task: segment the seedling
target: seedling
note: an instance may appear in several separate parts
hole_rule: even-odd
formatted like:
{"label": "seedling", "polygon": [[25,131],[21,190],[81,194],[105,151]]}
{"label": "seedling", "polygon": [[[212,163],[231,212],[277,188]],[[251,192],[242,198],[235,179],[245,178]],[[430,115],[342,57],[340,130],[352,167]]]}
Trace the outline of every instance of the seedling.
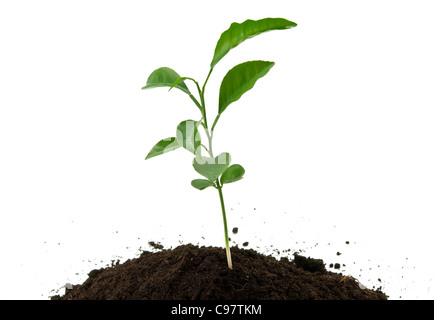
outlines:
{"label": "seedling", "polygon": [[[225,184],[231,183],[241,180],[246,172],[240,164],[230,164],[231,158],[230,153],[224,152],[214,157],[212,142],[216,126],[222,114],[230,104],[238,100],[245,93],[252,88],[259,79],[267,74],[270,69],[274,66],[274,62],[255,60],[257,61],[248,61],[237,65],[227,72],[221,83],[219,95],[218,112],[211,126],[208,121],[205,103],[205,88],[213,70],[217,64],[229,51],[248,39],[268,31],[290,29],[298,24],[282,18],[266,18],[257,21],[247,20],[242,23],[232,23],[230,27],[222,33],[217,43],[208,74],[202,88],[197,81],[190,77],[182,77],[172,69],[165,67],[157,69],[151,73],[146,84],[142,89],[161,87],[177,88],[187,94],[200,111],[200,120],[187,120],[180,122],[177,127],[176,136],[167,138],[160,141],[153,147],[146,157],[148,159],[182,147],[194,154],[193,167],[204,179],[196,179],[190,182],[194,188],[201,190],[211,187],[217,189],[219,196],[222,210],[228,267],[232,270],[232,264],[229,243],[227,222],[222,189]],[[185,84],[186,80],[194,82],[200,99],[196,99]],[[207,137],[207,146],[205,145],[200,133],[202,127]],[[203,155],[204,150],[208,156]]]}

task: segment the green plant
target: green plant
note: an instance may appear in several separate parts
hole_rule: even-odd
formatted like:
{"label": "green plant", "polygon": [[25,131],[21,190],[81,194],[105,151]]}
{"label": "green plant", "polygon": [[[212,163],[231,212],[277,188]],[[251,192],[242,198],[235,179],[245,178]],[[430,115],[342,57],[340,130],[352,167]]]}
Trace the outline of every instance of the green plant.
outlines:
{"label": "green plant", "polygon": [[[237,65],[227,72],[221,83],[219,95],[218,113],[210,128],[207,116],[205,102],[205,91],[206,85],[215,66],[229,51],[248,39],[267,31],[288,29],[296,26],[296,23],[280,18],[266,18],[257,21],[247,20],[242,23],[232,23],[228,30],[224,31],[217,43],[208,74],[202,88],[195,79],[188,77],[181,77],[172,69],[165,67],[157,69],[151,73],[143,89],[162,87],[176,88],[188,94],[201,113],[200,121],[186,120],[181,122],[177,128],[176,136],[161,140],[153,147],[146,157],[148,159],[182,147],[194,154],[193,166],[196,171],[207,179],[196,179],[191,182],[192,186],[200,190],[212,187],[218,189],[223,218],[227,259],[229,268],[232,269],[232,264],[229,244],[227,222],[222,189],[225,184],[235,182],[243,178],[245,171],[241,165],[237,164],[230,165],[231,159],[229,153],[224,152],[215,157],[213,151],[212,142],[216,125],[222,114],[230,104],[238,100],[242,95],[253,87],[258,79],[266,75],[270,69],[274,66],[274,62],[264,61],[249,61]],[[187,80],[192,81],[198,90],[199,100],[195,98],[186,85]],[[199,130],[201,126],[204,130],[208,141],[208,146],[203,145]],[[202,148],[207,152],[208,156],[202,155]]]}

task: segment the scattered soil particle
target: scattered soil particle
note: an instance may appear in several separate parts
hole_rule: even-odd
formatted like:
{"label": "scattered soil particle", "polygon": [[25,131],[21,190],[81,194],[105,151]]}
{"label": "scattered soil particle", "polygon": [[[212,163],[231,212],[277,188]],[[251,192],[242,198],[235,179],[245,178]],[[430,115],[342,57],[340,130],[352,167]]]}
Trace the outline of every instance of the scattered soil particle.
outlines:
{"label": "scattered soil particle", "polygon": [[238,227],[234,227],[232,230],[233,235],[234,234],[237,234],[238,232]]}
{"label": "scattered soil particle", "polygon": [[165,247],[161,244],[153,241],[149,241],[148,244],[152,247],[157,250],[163,250],[164,248]]}
{"label": "scattered soil particle", "polygon": [[188,244],[152,253],[145,251],[138,258],[127,260],[126,262],[90,272],[89,277],[83,284],[74,286],[62,296],[55,296],[51,299],[72,300],[202,300],[265,300],[339,300],[384,300],[388,297],[378,290],[361,289],[356,279],[349,278],[342,282],[343,276],[326,270],[322,260],[307,258],[296,254],[293,262],[287,258],[277,259],[271,256],[263,255],[251,249],[231,247],[233,266],[233,270],[228,269],[224,248],[202,247]]}
{"label": "scattered soil particle", "polygon": [[249,245],[249,242],[244,242],[242,245],[245,247]]}

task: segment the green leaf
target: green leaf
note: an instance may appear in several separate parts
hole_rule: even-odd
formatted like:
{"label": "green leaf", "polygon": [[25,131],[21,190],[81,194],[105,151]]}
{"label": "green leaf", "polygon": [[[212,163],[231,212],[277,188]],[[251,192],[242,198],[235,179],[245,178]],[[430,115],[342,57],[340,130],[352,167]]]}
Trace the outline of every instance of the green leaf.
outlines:
{"label": "green leaf", "polygon": [[[171,69],[166,67],[162,67],[152,72],[147,81],[147,85],[141,88],[146,89],[160,87],[171,87],[180,77],[178,73]],[[190,95],[191,94],[188,88],[183,81],[176,83],[175,87],[181,90]]]}
{"label": "green leaf", "polygon": [[262,33],[273,30],[282,30],[291,28],[297,26],[297,24],[282,18],[266,18],[259,20],[247,20],[240,24],[238,23],[232,23],[228,30],[224,31],[217,43],[211,65],[212,69],[229,51],[237,46],[244,41]]}
{"label": "green leaf", "polygon": [[203,190],[208,187],[213,186],[214,186],[213,182],[209,181],[210,180],[200,179],[196,179],[191,181],[191,185],[197,189],[202,190]]}
{"label": "green leaf", "polygon": [[245,172],[244,168],[240,165],[238,164],[234,164],[227,168],[223,173],[220,179],[222,185],[225,184],[234,182],[238,181],[242,179]]}
{"label": "green leaf", "polygon": [[207,178],[210,182],[214,183],[217,179],[229,166],[231,157],[230,157],[229,153],[222,153],[215,158],[209,157],[202,157],[198,156],[194,158],[193,162],[193,166],[196,171],[203,176]]}
{"label": "green leaf", "polygon": [[198,129],[199,121],[189,120],[185,120],[180,123],[177,127],[176,139],[180,145],[189,151],[196,155],[200,155],[201,138]]}
{"label": "green leaf", "polygon": [[274,66],[274,62],[260,61],[249,61],[240,64],[231,69],[226,75],[222,81],[220,89],[219,100],[219,115],[233,102],[238,100],[242,95],[253,87],[258,79],[266,75],[270,69]]}
{"label": "green leaf", "polygon": [[182,146],[177,142],[177,141],[175,137],[171,137],[159,141],[151,150],[146,157],[145,160],[174,150]]}

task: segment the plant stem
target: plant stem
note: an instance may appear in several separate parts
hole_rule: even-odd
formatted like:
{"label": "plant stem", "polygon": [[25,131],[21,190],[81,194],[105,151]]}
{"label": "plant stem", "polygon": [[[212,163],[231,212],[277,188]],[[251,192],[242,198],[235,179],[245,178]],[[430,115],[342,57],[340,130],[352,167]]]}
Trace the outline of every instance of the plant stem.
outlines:
{"label": "plant stem", "polygon": [[201,102],[203,113],[205,128],[208,129],[208,126],[206,114],[205,99],[204,100],[205,89],[206,85],[213,70],[213,68],[211,68],[203,85],[202,89],[201,91],[198,85],[198,88],[200,95]]}
{"label": "plant stem", "polygon": [[205,87],[208,81],[213,70],[213,68],[211,68],[209,72],[202,88],[202,92],[206,91],[205,90]]}
{"label": "plant stem", "polygon": [[212,134],[211,136],[208,130],[208,128],[205,130],[208,138],[208,145],[209,149],[208,154],[209,152],[210,157],[215,157],[213,156],[212,141]]}
{"label": "plant stem", "polygon": [[[232,263],[230,250],[228,234],[228,230],[227,223],[226,214],[223,195],[222,191],[222,187],[220,184],[218,178],[216,182],[216,187],[219,193],[219,195],[222,211],[224,227],[225,237],[226,252],[228,265],[229,269],[232,269]],[[208,139],[208,144],[209,149],[208,152],[212,158],[213,157],[212,144],[212,132],[210,136],[210,134],[208,128],[205,129]]]}
{"label": "plant stem", "polygon": [[[214,157],[213,154],[212,143],[213,135],[213,131],[216,124],[220,115],[218,115],[213,125],[210,133],[207,121],[205,103],[205,99],[204,94],[206,85],[213,70],[213,68],[211,68],[206,79],[201,91],[198,87],[201,102],[203,117],[203,124],[208,140],[208,149],[204,148],[209,152],[210,157]],[[225,237],[226,252],[228,265],[229,269],[232,269],[232,262],[229,244],[228,231],[226,215],[224,202],[222,190],[222,186],[220,184],[219,179],[217,179],[215,187],[218,189],[219,195],[222,211],[224,227]]]}
{"label": "plant stem", "polygon": [[224,227],[225,236],[226,252],[228,265],[229,269],[232,269],[232,263],[230,250],[229,243],[228,232],[226,215],[224,201],[222,191],[222,186],[220,185],[218,180],[217,179],[216,186],[217,187],[219,194],[222,211]]}

